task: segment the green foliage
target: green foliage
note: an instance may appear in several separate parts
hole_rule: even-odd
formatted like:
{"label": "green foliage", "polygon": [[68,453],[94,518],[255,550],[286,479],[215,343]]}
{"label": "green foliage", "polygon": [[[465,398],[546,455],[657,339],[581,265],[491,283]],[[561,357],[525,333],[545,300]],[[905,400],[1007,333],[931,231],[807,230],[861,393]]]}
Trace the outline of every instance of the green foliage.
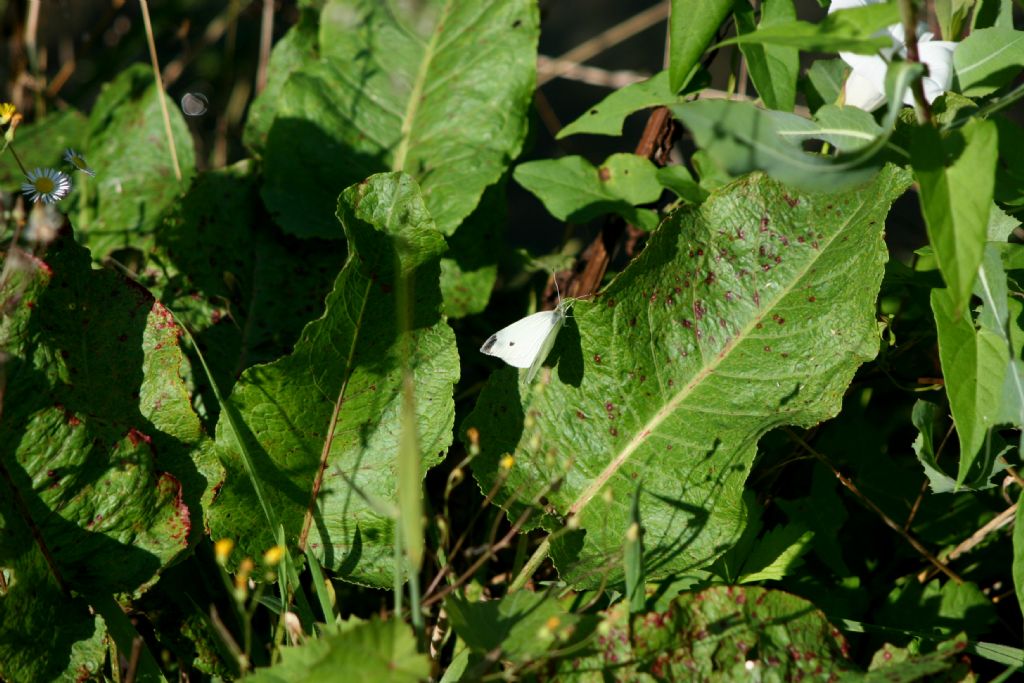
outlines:
{"label": "green foliage", "polygon": [[741,34],[718,44],[722,46],[734,44],[760,44],[784,46],[810,51],[844,51],[870,55],[882,48],[889,48],[889,38],[875,35],[878,30],[899,21],[899,6],[895,3],[882,3],[842,10],[829,15],[819,23],[815,24],[799,20],[779,21],[760,26],[756,32]]}
{"label": "green foliage", "polygon": [[[86,600],[78,599],[68,604],[64,596],[72,590],[83,596],[141,591],[202,532],[207,486],[221,471],[204,453],[202,431],[179,373],[185,361],[178,344],[178,334],[171,313],[142,288],[112,271],[92,271],[89,254],[66,230],[50,244],[45,263],[23,254],[7,257],[2,299],[18,305],[8,310],[0,330],[0,344],[6,351],[4,412],[0,427],[2,475],[0,554],[9,588],[0,604],[5,624],[22,623],[18,639],[0,639],[1,661],[10,663],[4,675],[13,680],[29,680],[80,666],[95,669],[104,622],[90,614]],[[47,634],[46,623],[65,624],[47,639],[22,629],[33,623]]]}
{"label": "green foliage", "polygon": [[991,94],[1013,79],[1024,66],[1024,32],[1003,28],[994,27],[975,31],[957,46],[954,56],[954,62],[961,92],[968,97],[978,97]]}
{"label": "green foliage", "polygon": [[557,134],[557,138],[561,139],[571,135],[585,133],[608,135],[621,135],[624,120],[628,115],[640,110],[651,107],[682,103],[686,95],[708,85],[706,75],[700,72],[688,81],[683,91],[678,93],[669,86],[669,71],[661,71],[650,78],[615,91],[595,105],[573,122],[563,127]]}
{"label": "green foliage", "polygon": [[[426,204],[440,231],[449,236],[478,203],[485,188],[497,181],[520,149],[526,132],[525,106],[534,87],[534,59],[538,32],[536,7],[526,0],[462,3],[426,2],[410,24],[374,0],[329,0],[321,13],[318,39],[320,59],[294,66],[294,56],[284,56],[278,61],[285,83],[261,96],[275,106],[264,149],[265,181],[262,192],[267,207],[287,232],[304,237],[342,238],[330,216],[339,191],[373,173],[391,169],[406,171],[422,185]],[[308,38],[297,38],[285,47],[288,53],[308,49]]]}
{"label": "green foliage", "polygon": [[724,169],[735,176],[761,168],[777,179],[803,189],[822,191],[856,186],[871,178],[879,169],[880,161],[859,156],[849,160],[805,154],[802,146],[805,141],[839,137],[858,139],[863,135],[864,126],[859,119],[853,128],[837,131],[793,114],[763,110],[750,104],[720,100],[701,100],[671,108],[673,112],[692,132],[698,144],[707,150]]}
{"label": "green foliage", "polygon": [[91,112],[81,148],[91,163],[105,171],[93,179],[78,173],[78,204],[74,213],[75,226],[96,258],[102,258],[119,249],[148,250],[163,212],[173,204],[187,188],[196,166],[188,129],[178,108],[172,103],[168,104],[178,164],[183,178],[177,182],[170,150],[165,134],[159,99],[166,96],[158,93],[149,70],[140,64],[126,70],[103,89]]}
{"label": "green foliage", "polygon": [[[750,76],[767,108],[785,111],[792,110],[795,103],[796,85],[799,67],[799,53],[795,47],[741,43],[740,48],[749,65]],[[768,0],[763,5],[759,28],[767,28],[794,20],[797,14],[791,0]],[[752,9],[743,3],[739,3],[735,16],[740,35],[751,34],[755,29]]]}
{"label": "green foliage", "polygon": [[[880,231],[889,203],[907,187],[907,174],[888,169],[869,185],[842,195],[798,194],[763,177],[754,176],[713,194],[699,209],[678,211],[655,232],[646,250],[589,305],[579,304],[552,352],[558,369],[526,391],[517,390],[514,372],[495,371],[465,425],[478,430],[481,450],[473,469],[484,490],[501,485],[514,508],[543,496],[559,514],[573,516],[581,530],[559,540],[554,552],[561,576],[588,587],[620,577],[622,539],[629,524],[628,501],[637,482],[644,482],[641,504],[648,577],[661,577],[707,564],[740,535],[744,522],[739,482],[746,477],[760,435],[780,424],[812,425],[836,413],[842,391],[856,367],[878,351],[872,306],[885,257]],[[509,451],[520,456],[507,478],[500,474],[499,459]]]}
{"label": "green foliage", "polygon": [[[137,6],[115,2],[97,29],[74,25],[75,17],[0,11],[2,35],[19,36],[0,72],[14,106],[0,103],[0,676],[4,681],[649,680],[1005,681],[1023,666],[1024,518],[1018,506],[1024,421],[1024,128],[1020,128],[1022,45],[1009,0],[936,0],[927,18],[948,44],[900,45],[906,3],[880,2],[805,21],[793,1],[672,3],[614,23],[584,2],[285,0],[270,23],[255,3],[173,0],[150,7],[166,93],[156,86]],[[493,331],[558,305],[560,328],[517,326],[514,342],[541,349],[529,377],[478,350]],[[59,182],[34,206],[19,187],[38,166]],[[176,107],[184,94],[210,96],[207,115]],[[539,43],[547,58],[544,92],[536,92]],[[63,158],[68,147],[88,159],[89,172]]]}
{"label": "green foliage", "polygon": [[541,199],[548,211],[559,219],[584,222],[608,213],[616,213],[637,224],[652,230],[657,224],[657,218],[653,211],[635,208],[641,204],[652,203],[660,197],[662,190],[655,165],[648,160],[633,154],[622,153],[610,156],[600,167],[595,167],[582,157],[563,157],[559,159],[529,162],[517,166],[514,173],[516,181]]}
{"label": "green foliage", "polygon": [[413,683],[424,679],[429,671],[429,663],[425,656],[417,652],[415,640],[409,628],[401,622],[376,620],[365,623],[348,625],[300,647],[286,649],[281,662],[272,667],[258,670],[245,679],[254,683],[313,683],[322,681],[353,680],[380,681],[384,683]]}
{"label": "green foliage", "polygon": [[[408,361],[417,390],[417,421],[423,470],[429,468],[450,442],[453,417],[450,389],[459,375],[452,331],[440,316],[439,258],[444,242],[434,226],[415,181],[402,173],[378,175],[346,191],[339,201],[338,214],[351,251],[327,300],[324,316],[307,326],[291,354],[267,365],[254,367],[242,374],[229,399],[252,431],[241,436],[257,457],[256,468],[290,542],[309,543],[323,565],[357,582],[390,586],[393,569],[392,544],[396,498],[394,457],[399,435],[402,366]],[[256,511],[260,508],[236,456],[234,436],[218,427],[218,449],[229,470],[212,511],[214,537],[233,537],[249,555],[258,555],[276,542]],[[410,329],[398,328],[395,289],[402,278],[415,282]]]}
{"label": "green foliage", "polygon": [[728,15],[733,3],[729,0],[712,0],[695,4],[680,0],[673,0],[669,23],[669,37],[670,47],[669,58],[670,90],[676,94],[684,88],[700,58],[714,37],[721,23]]}

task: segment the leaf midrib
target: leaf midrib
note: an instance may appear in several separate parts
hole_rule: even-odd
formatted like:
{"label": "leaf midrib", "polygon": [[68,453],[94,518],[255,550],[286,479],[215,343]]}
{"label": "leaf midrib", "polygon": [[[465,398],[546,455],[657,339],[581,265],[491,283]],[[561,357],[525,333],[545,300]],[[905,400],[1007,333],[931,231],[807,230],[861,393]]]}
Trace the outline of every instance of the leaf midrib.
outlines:
{"label": "leaf midrib", "polygon": [[396,171],[404,170],[406,160],[410,147],[413,125],[418,112],[428,72],[436,51],[442,28],[447,25],[447,20],[451,12],[453,0],[447,0],[439,16],[434,30],[425,48],[407,105],[401,128],[401,138],[398,147],[395,152],[392,169]]}
{"label": "leaf midrib", "polygon": [[367,279],[358,315],[355,321],[352,339],[345,363],[344,374],[333,408],[316,473],[310,491],[310,501],[305,511],[302,529],[298,545],[301,550],[305,548],[324,473],[326,469],[332,446],[336,427],[340,418],[340,411],[345,399],[349,381],[352,375],[354,357],[361,335],[362,323],[366,310],[373,284],[372,279]]}
{"label": "leaf midrib", "polygon": [[801,282],[808,273],[811,267],[823,257],[833,242],[848,229],[850,225],[864,210],[865,205],[862,201],[859,206],[822,246],[818,257],[808,261],[806,266],[797,277],[791,278],[791,285],[780,289],[778,294],[762,310],[762,314],[753,317],[741,331],[715,355],[711,362],[700,370],[684,385],[635,433],[631,439],[569,507],[567,516],[576,516],[581,512],[614,475],[642,445],[649,435],[655,432],[668,417],[672,415],[689,395],[728,358],[735,347],[747,340],[757,324],[763,321],[769,312],[773,311],[782,299],[793,290],[793,283]]}
{"label": "leaf midrib", "polygon": [[957,69],[957,75],[962,76],[978,68],[991,61],[1007,50],[1013,49],[1024,37],[1024,36],[1018,36],[1011,42],[1006,44],[994,52],[987,54],[986,56],[962,69]]}

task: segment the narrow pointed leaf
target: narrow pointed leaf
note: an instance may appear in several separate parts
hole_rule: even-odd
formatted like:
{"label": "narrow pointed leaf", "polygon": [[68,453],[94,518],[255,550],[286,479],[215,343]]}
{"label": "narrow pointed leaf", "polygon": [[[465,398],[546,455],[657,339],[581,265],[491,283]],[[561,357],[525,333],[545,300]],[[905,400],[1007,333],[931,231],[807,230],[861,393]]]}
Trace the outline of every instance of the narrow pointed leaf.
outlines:
{"label": "narrow pointed leaf", "polygon": [[[377,175],[343,192],[337,212],[350,245],[350,254],[328,298],[325,315],[305,328],[293,354],[243,373],[230,397],[250,432],[241,436],[256,454],[256,470],[284,528],[289,545],[304,538],[324,566],[354,581],[390,587],[393,575],[396,492],[396,456],[399,449],[402,366],[409,364],[416,388],[416,424],[420,442],[420,466],[423,473],[438,460],[450,443],[453,418],[452,387],[459,374],[453,334],[440,315],[439,262],[445,240],[436,230],[414,180],[403,173]],[[230,471],[212,511],[214,536],[235,538],[244,553],[256,556],[276,541],[258,513],[259,506],[247,482],[226,425],[218,426],[218,443]],[[416,283],[411,304],[411,329],[403,334],[399,326],[395,287],[399,277],[413,276]],[[323,445],[333,434],[328,452]]]}
{"label": "narrow pointed leaf", "polygon": [[817,24],[799,20],[771,24],[751,33],[742,34],[719,43],[716,47],[735,44],[765,44],[794,47],[807,51],[829,52],[846,51],[872,55],[882,48],[890,47],[891,37],[875,35],[882,29],[900,21],[898,3],[883,3],[841,10],[830,14]]}
{"label": "narrow pointed leaf", "polygon": [[280,91],[273,93],[275,117],[268,130],[264,155],[266,179],[262,195],[268,207],[285,230],[299,236],[342,237],[333,216],[337,194],[345,187],[379,171],[402,170],[416,178],[439,230],[448,235],[472,212],[485,188],[497,181],[520,150],[527,130],[527,116],[534,87],[538,18],[536,5],[528,0],[488,0],[481,2],[448,2],[432,0],[415,5],[386,5],[374,0],[330,0],[320,14],[320,60],[309,59],[293,71]]}
{"label": "narrow pointed leaf", "polygon": [[936,289],[931,291],[931,303],[938,333],[939,352],[947,394],[960,445],[960,463],[956,484],[964,484],[982,448],[992,448],[985,441],[990,429],[996,425],[1002,401],[1002,393],[1009,360],[1009,351],[1005,339],[998,333],[986,327],[976,328],[968,311],[958,312],[956,301],[948,289]]}
{"label": "narrow pointed leaf", "polygon": [[669,87],[669,71],[661,71],[647,80],[632,84],[617,90],[589,109],[574,121],[561,129],[555,138],[562,139],[571,135],[584,133],[621,136],[626,117],[635,112],[644,109],[664,105],[682,103],[686,95],[706,86],[708,82],[707,73],[702,71],[689,81],[683,91],[678,93]]}
{"label": "narrow pointed leaf", "polygon": [[644,487],[640,502],[647,575],[653,578],[709,564],[738,536],[744,525],[742,487],[761,434],[781,424],[813,425],[833,415],[855,369],[878,352],[874,305],[886,256],[881,234],[888,207],[909,183],[908,175],[888,168],[872,183],[847,193],[823,195],[795,193],[760,175],[741,180],[712,195],[701,207],[677,211],[653,234],[644,252],[591,303],[578,302],[549,359],[558,369],[540,374],[533,386],[521,393],[512,370],[494,372],[464,426],[478,429],[481,455],[474,460],[474,472],[485,491],[499,482],[501,455],[515,452],[517,462],[502,485],[516,515],[522,503],[544,495],[549,515],[537,522],[553,529],[567,516],[575,516],[580,530],[554,541],[554,555],[562,577],[576,584],[596,585],[606,578],[621,578],[622,537],[629,525],[629,496],[640,481]]}
{"label": "narrow pointed leaf", "polygon": [[709,0],[697,3],[688,2],[684,0],[672,0],[672,4],[669,22],[669,61],[670,87],[672,92],[677,93],[683,89],[693,69],[709,46],[720,26],[727,16],[733,4],[732,0]]}
{"label": "narrow pointed leaf", "polygon": [[1018,498],[1012,541],[1013,554],[1012,575],[1018,603],[1024,612],[1024,491]]}
{"label": "narrow pointed leaf", "polygon": [[[791,111],[795,105],[796,84],[799,67],[799,51],[795,48],[786,46],[751,44],[741,44],[740,48],[747,61],[751,79],[761,98],[768,108],[783,111]],[[792,0],[767,0],[762,5],[760,28],[768,28],[776,24],[781,24],[796,19],[796,14]],[[736,11],[737,26],[745,35],[754,31],[753,12],[746,3],[737,3],[744,11]]]}
{"label": "narrow pointed leaf", "polygon": [[801,85],[812,112],[817,111],[821,106],[838,102],[849,67],[840,59],[820,59],[813,62],[806,72],[806,83]]}
{"label": "narrow pointed leaf", "polygon": [[911,147],[914,172],[920,186],[919,198],[930,241],[956,311],[961,311],[966,307],[982,257],[994,187],[997,152],[997,130],[993,122],[977,119],[943,137],[931,126],[916,128]]}

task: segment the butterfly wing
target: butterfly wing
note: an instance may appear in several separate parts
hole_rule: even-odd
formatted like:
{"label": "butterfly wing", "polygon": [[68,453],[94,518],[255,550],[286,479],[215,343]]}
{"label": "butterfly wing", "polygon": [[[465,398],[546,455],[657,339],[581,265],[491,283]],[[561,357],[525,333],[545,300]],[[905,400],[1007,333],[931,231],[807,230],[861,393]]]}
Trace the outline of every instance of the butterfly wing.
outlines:
{"label": "butterfly wing", "polygon": [[527,385],[531,384],[534,378],[552,349],[557,339],[558,334],[565,320],[565,315],[563,307],[559,306],[556,310],[550,312],[556,315],[551,329],[543,341],[533,362],[530,366],[529,370],[525,379]]}
{"label": "butterfly wing", "polygon": [[489,337],[480,349],[485,354],[497,357],[516,368],[531,368],[530,379],[542,362],[553,344],[559,328],[564,320],[564,313],[560,309],[552,311],[544,311],[525,317],[498,331]]}

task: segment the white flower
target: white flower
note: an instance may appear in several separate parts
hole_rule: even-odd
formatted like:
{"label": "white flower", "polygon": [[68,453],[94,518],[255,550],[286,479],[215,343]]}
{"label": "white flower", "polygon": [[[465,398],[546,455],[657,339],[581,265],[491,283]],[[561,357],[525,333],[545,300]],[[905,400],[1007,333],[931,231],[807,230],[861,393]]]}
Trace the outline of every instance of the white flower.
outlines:
{"label": "white flower", "polygon": [[[888,61],[895,55],[906,58],[905,38],[902,24],[893,24],[885,30],[892,42],[890,47],[881,49],[879,55],[863,55],[845,52],[839,52],[839,57],[853,69],[845,85],[845,103],[868,111],[874,111],[885,102],[884,87]],[[928,73],[921,79],[926,100],[930,103],[951,87],[953,74],[952,63],[956,42],[932,40],[933,36],[927,29],[927,24],[920,23],[918,29],[918,52],[920,61],[927,67]],[[829,12],[881,3],[887,0],[833,0]],[[914,105],[913,94],[908,91],[904,98],[904,104]]]}
{"label": "white flower", "polygon": [[67,148],[64,153],[63,157],[65,161],[72,165],[76,169],[81,171],[91,176],[95,176],[96,175],[95,171],[91,169],[82,154],[71,148]]}
{"label": "white flower", "polygon": [[27,174],[26,179],[21,188],[23,193],[29,197],[34,203],[41,200],[45,203],[55,203],[63,199],[70,192],[72,185],[70,177],[63,172],[50,168],[36,168]]}

